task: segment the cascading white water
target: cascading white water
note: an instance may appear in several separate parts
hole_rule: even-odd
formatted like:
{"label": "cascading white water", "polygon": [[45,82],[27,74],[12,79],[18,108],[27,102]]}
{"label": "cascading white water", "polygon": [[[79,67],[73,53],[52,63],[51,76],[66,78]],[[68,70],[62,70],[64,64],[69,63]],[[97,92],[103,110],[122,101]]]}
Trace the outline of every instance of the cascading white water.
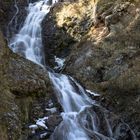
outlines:
{"label": "cascading white water", "polygon": [[[43,0],[38,2],[32,3],[30,3],[28,9],[28,13],[29,13],[27,17],[23,26],[19,32],[15,37],[11,39],[10,45],[9,45],[12,50],[16,53],[18,53],[24,56],[28,59],[40,65],[40,64],[44,64],[43,59],[42,45],[41,30],[41,23],[46,14],[50,11],[51,5],[49,5],[49,0]],[[58,1],[54,0],[53,3],[57,2]]]}
{"label": "cascading white water", "polygon": [[103,120],[107,130],[106,134],[107,136],[104,135],[100,133],[100,120],[93,109],[93,106],[99,107],[100,106],[96,105],[95,101],[91,100],[86,94],[86,92],[81,85],[77,83],[74,79],[68,76],[61,74],[53,73],[49,73],[49,75],[52,81],[57,94],[58,95],[56,95],[64,111],[62,114],[63,121],[61,123],[56,129],[52,136],[51,135],[51,140],[90,140],[93,138],[96,140],[113,140],[113,137],[112,130],[106,117],[105,116]]}
{"label": "cascading white water", "polygon": [[[74,87],[70,81],[69,77],[65,75],[61,74],[51,73],[49,73],[49,77],[50,76],[56,90],[58,94],[57,95],[58,98],[64,110],[64,112],[68,113],[69,112],[78,112],[80,111],[82,107],[89,105],[91,105],[91,101],[93,101],[89,99],[89,98],[84,92],[83,88],[79,85],[77,85],[79,89],[79,91],[74,88]],[[73,82],[75,82],[74,80]]]}
{"label": "cascading white water", "polygon": [[[59,101],[63,108],[64,112],[62,115],[63,120],[60,124],[55,130],[53,134],[50,139],[53,140],[92,140],[90,139],[97,140],[113,140],[113,136],[111,127],[104,113],[100,113],[102,114],[102,118],[99,117],[96,112],[97,107],[99,111],[100,110],[100,106],[96,105],[95,101],[92,101],[86,94],[86,92],[83,87],[79,84],[72,78],[66,75],[49,72],[49,76],[53,84],[56,91],[56,95]],[[30,3],[28,9],[28,15],[23,26],[19,32],[15,37],[11,39],[9,46],[15,53],[18,53],[28,59],[42,66],[45,64],[43,63],[44,55],[42,49],[43,48],[41,36],[41,23],[43,19],[48,12],[50,11],[51,5],[49,5],[50,0],[42,0],[34,3]],[[102,122],[106,130],[103,131],[101,127],[102,127]],[[58,1],[52,0],[52,4],[53,4]]]}

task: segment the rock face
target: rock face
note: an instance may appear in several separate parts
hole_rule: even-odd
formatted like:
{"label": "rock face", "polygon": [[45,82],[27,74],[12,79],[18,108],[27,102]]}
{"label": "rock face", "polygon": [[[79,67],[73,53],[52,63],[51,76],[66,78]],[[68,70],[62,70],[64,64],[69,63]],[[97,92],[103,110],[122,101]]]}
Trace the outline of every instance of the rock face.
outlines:
{"label": "rock face", "polygon": [[79,3],[72,1],[72,2],[69,0],[68,1],[60,2],[54,5],[50,12],[46,17],[42,23],[42,28],[43,28],[42,32],[43,38],[44,49],[46,56],[46,63],[53,67],[54,65],[54,55],[55,55],[62,58],[65,57],[70,54],[70,50],[71,50],[73,45],[77,42],[81,40],[81,38],[88,30],[91,26],[93,21],[90,17],[91,11],[86,12],[87,9],[92,9],[93,5],[93,1],[82,1]]}
{"label": "rock face", "polygon": [[[26,125],[29,121],[33,121],[39,117],[43,117],[45,108],[45,104],[48,104],[50,99],[54,100],[53,90],[52,90],[47,72],[37,65],[13,53],[12,52],[12,51],[8,49],[8,47],[5,42],[1,33],[0,34],[0,136],[1,140],[18,140],[23,138],[20,136],[24,136],[25,131],[22,131],[26,128],[25,123],[26,121]],[[39,108],[40,108],[38,114],[34,107]],[[27,136],[22,139],[26,139]]]}
{"label": "rock face", "polygon": [[9,39],[10,38],[16,33],[17,33],[23,24],[25,19],[28,12],[28,11],[27,7],[29,2],[34,2],[38,0],[0,0],[0,20],[1,26],[0,26],[2,31],[5,37],[6,35]]}
{"label": "rock face", "polygon": [[[50,13],[43,22],[43,31],[42,31],[45,47],[47,58],[49,57],[50,66],[54,66],[54,61],[53,59],[54,55],[61,56],[64,52],[64,56],[66,60],[63,72],[69,74],[77,79],[86,86],[85,87],[101,94],[101,102],[111,111],[118,115],[122,119],[129,124],[136,134],[139,140],[140,136],[140,114],[139,110],[140,106],[140,86],[139,82],[140,76],[140,39],[140,8],[139,1],[135,0],[130,1],[126,0],[124,1],[118,0],[111,1],[113,0],[101,0],[94,4],[94,1],[88,0],[84,2],[78,1],[80,2],[72,3],[67,2],[58,4],[53,7]],[[51,52],[51,58],[50,56],[49,51]],[[65,53],[67,51],[70,53]]]}
{"label": "rock face", "polygon": [[16,1],[18,0],[13,1],[15,0],[0,0],[0,17],[1,29],[5,36],[11,37],[12,35],[18,31],[20,26],[22,25],[25,18],[27,12],[25,8],[27,5],[27,1],[22,0]]}

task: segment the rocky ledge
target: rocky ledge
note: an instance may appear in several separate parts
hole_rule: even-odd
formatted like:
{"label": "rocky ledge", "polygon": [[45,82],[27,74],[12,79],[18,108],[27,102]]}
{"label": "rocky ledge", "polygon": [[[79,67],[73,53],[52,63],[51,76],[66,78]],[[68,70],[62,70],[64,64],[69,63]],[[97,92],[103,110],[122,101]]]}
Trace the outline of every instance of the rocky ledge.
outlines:
{"label": "rocky ledge", "polygon": [[[43,126],[37,121],[39,117],[40,118],[48,117],[48,120],[44,124],[48,123],[47,127],[48,134],[50,135],[61,120],[59,116],[59,112],[60,108],[55,97],[48,75],[47,71],[39,66],[13,53],[8,47],[1,32],[0,35],[0,136],[1,140],[12,140],[27,139],[30,135],[30,139],[37,136],[29,133],[29,125],[36,123],[39,130],[36,131],[43,132],[44,130]],[[38,135],[38,139],[39,137],[41,135]]]}

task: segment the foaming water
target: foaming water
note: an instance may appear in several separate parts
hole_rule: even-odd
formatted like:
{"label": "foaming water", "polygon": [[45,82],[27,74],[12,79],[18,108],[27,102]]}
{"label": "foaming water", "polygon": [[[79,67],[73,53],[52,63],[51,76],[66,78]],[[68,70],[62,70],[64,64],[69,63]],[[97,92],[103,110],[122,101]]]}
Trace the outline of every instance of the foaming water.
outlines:
{"label": "foaming water", "polygon": [[[25,21],[23,26],[19,32],[19,33],[15,35],[15,37],[11,39],[10,43],[10,47],[14,52],[24,56],[26,58],[38,64],[44,64],[43,59],[43,50],[41,34],[41,23],[46,14],[50,11],[51,6],[49,4],[49,0],[43,1],[43,0],[38,2],[32,3],[30,3],[28,9],[28,15]],[[56,2],[55,0],[54,2]]]}
{"label": "foaming water", "polygon": [[[93,138],[96,140],[113,140],[113,136],[111,127],[108,120],[106,118],[104,112],[102,112],[103,114],[103,118],[101,121],[100,119],[96,113],[96,109],[95,111],[94,108],[97,108],[97,110],[103,110],[96,102],[90,99],[86,94],[86,92],[82,86],[72,78],[63,74],[49,73],[50,79],[51,79],[55,89],[56,93],[56,95],[60,103],[63,108],[64,112],[62,115],[63,120],[59,126],[55,129],[55,131],[51,137],[51,140],[90,140]],[[101,133],[101,128],[103,123],[107,130],[106,132]]]}
{"label": "foaming water", "polygon": [[72,78],[62,74],[50,73],[49,71],[49,76],[52,81],[54,85],[55,91],[56,89],[58,99],[63,108],[64,112],[68,113],[69,112],[78,112],[80,111],[82,107],[89,105],[91,105],[92,101],[84,92],[83,88],[72,79]]}
{"label": "foaming water", "polygon": [[[61,115],[62,115],[63,120],[58,126],[50,138],[52,140],[114,140],[113,131],[107,116],[106,110],[97,104],[96,101],[91,100],[87,95],[87,91],[75,80],[71,77],[63,74],[54,73],[52,72],[48,72],[51,80],[54,87],[57,98],[62,107],[64,111]],[[43,19],[47,14],[50,10],[51,6],[58,1],[54,0],[50,1],[51,0],[42,0],[37,2],[29,4],[28,11],[28,15],[23,26],[19,32],[16,36],[11,39],[9,46],[14,52],[19,54],[32,61],[44,67],[45,63],[43,62],[44,58],[43,47],[42,43],[41,30],[41,23]]]}

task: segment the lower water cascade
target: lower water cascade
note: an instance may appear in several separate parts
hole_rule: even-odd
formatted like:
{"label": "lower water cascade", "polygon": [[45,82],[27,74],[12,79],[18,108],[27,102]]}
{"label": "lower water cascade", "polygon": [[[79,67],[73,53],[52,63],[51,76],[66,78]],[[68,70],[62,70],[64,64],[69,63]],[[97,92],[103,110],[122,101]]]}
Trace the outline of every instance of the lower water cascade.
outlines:
{"label": "lower water cascade", "polygon": [[[117,129],[113,131],[113,128],[109,119],[109,114],[107,110],[102,107],[94,100],[90,99],[88,95],[86,90],[75,80],[71,77],[67,75],[57,73],[50,71],[48,71],[51,80],[58,100],[62,107],[64,112],[62,114],[63,121],[58,125],[53,133],[50,137],[51,140],[123,140],[123,139],[116,137]],[[10,41],[9,46],[14,52],[19,54],[43,67],[45,67],[43,48],[41,33],[41,23],[44,18],[50,10],[51,6],[59,1],[53,0],[51,2],[48,0],[43,0],[33,3],[29,3],[28,10],[28,14],[25,21],[23,26],[20,30],[19,33],[14,36]],[[132,140],[136,140],[135,136],[132,130],[130,128],[130,132],[132,136]],[[124,125],[129,128],[128,124]],[[129,139],[124,139],[127,140]]]}

